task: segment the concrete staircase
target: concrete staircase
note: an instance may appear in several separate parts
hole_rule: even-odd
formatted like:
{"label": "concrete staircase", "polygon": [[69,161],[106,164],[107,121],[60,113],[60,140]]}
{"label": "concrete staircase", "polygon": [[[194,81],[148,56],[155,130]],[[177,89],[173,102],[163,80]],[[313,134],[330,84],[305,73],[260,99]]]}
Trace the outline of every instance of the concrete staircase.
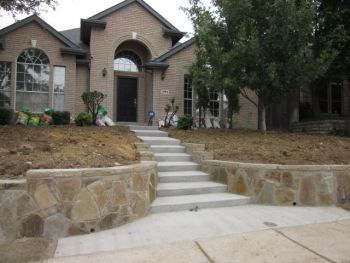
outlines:
{"label": "concrete staircase", "polygon": [[152,205],[151,212],[155,213],[166,212],[204,208],[226,207],[249,204],[251,198],[227,193],[227,185],[222,184],[210,181],[208,174],[199,171],[200,167],[198,163],[192,162],[192,155],[185,153],[185,147],[181,145],[179,140],[168,137],[168,133],[159,131],[157,127],[151,126],[140,126],[134,125],[129,128],[145,143],[150,144],[150,148],[154,153],[155,159],[158,163],[158,170],[159,182],[157,190],[157,198]]}

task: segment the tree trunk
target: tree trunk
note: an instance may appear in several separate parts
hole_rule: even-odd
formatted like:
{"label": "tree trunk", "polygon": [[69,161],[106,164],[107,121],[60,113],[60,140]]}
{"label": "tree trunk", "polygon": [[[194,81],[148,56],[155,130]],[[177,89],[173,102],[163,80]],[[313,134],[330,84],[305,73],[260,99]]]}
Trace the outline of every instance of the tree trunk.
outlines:
{"label": "tree trunk", "polygon": [[233,111],[232,110],[228,110],[228,115],[229,125],[229,129],[233,129]]}
{"label": "tree trunk", "polygon": [[318,84],[315,82],[314,82],[310,84],[311,97],[312,101],[312,114],[314,118],[317,117],[315,118],[319,117],[320,113],[319,106],[319,98],[317,90]]}
{"label": "tree trunk", "polygon": [[266,127],[266,112],[265,99],[263,97],[259,97],[258,110],[258,130],[264,133],[266,133],[267,128]]}

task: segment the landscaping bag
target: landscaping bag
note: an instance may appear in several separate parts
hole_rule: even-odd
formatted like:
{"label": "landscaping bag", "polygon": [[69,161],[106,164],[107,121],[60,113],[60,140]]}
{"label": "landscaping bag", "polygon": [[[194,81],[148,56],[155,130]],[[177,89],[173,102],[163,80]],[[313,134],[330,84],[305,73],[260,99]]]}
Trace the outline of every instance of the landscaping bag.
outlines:
{"label": "landscaping bag", "polygon": [[19,112],[18,117],[16,123],[17,124],[22,125],[26,125],[28,124],[29,116],[29,115],[23,112]]}
{"label": "landscaping bag", "polygon": [[113,127],[115,126],[114,122],[111,120],[113,119],[111,119],[107,116],[106,115],[103,119],[104,123],[108,126]]}
{"label": "landscaping bag", "polygon": [[96,125],[101,127],[102,126],[106,126],[104,118],[104,116],[100,114],[98,115],[97,116],[96,121]]}
{"label": "landscaping bag", "polygon": [[98,115],[106,116],[108,112],[106,110],[103,106],[100,105],[98,108]]}
{"label": "landscaping bag", "polygon": [[48,109],[45,109],[44,113],[49,116],[52,116],[54,112],[54,109],[50,108],[46,108]]}
{"label": "landscaping bag", "polygon": [[35,127],[39,126],[40,122],[40,117],[38,116],[32,116],[28,121],[28,126]]}
{"label": "landscaping bag", "polygon": [[43,126],[47,126],[51,125],[53,121],[52,116],[45,114],[41,117],[40,124]]}

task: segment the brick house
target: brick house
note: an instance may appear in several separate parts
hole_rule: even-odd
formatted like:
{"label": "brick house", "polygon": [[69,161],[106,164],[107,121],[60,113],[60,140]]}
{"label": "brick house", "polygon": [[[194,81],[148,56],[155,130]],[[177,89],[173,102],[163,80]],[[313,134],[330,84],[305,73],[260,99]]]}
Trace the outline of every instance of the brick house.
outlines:
{"label": "brick house", "polygon": [[[35,112],[41,112],[48,107],[52,107],[56,110],[68,110],[74,116],[86,109],[81,99],[81,95],[84,91],[97,90],[107,95],[104,105],[113,121],[122,122],[147,122],[148,112],[152,110],[156,113],[156,120],[164,116],[164,108],[174,96],[180,108],[179,115],[188,114],[196,114],[194,96],[188,75],[188,68],[195,59],[195,42],[193,38],[182,43],[178,42],[186,35],[178,29],[142,0],[126,0],[87,19],[82,19],[80,28],[59,32],[37,16],[33,15],[10,26],[0,30],[0,107],[10,107],[18,111],[28,108]],[[242,97],[240,114],[235,116],[235,123],[237,127],[251,128],[255,129],[257,125],[257,109]],[[210,113],[211,118],[221,118],[225,110],[225,100],[217,93],[211,94]]]}

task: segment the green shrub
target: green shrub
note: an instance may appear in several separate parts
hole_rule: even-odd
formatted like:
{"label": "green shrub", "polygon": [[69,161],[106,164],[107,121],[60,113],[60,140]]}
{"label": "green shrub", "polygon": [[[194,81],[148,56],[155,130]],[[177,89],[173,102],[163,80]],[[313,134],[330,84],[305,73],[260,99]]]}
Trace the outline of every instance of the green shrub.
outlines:
{"label": "green shrub", "polygon": [[12,122],[13,117],[13,113],[14,113],[12,109],[4,108],[0,108],[0,125],[10,125]]}
{"label": "green shrub", "polygon": [[91,113],[83,112],[82,112],[75,118],[75,122],[77,126],[88,126],[92,125],[93,121],[93,119]]}
{"label": "green shrub", "polygon": [[190,115],[186,115],[184,116],[179,118],[178,124],[177,127],[179,129],[188,130],[192,128],[193,122],[193,117]]}
{"label": "green shrub", "polygon": [[84,103],[87,107],[88,108],[88,112],[91,113],[93,120],[94,124],[96,122],[97,114],[98,114],[98,110],[101,104],[105,98],[107,96],[102,93],[97,91],[90,91],[88,92],[84,92],[81,97]]}
{"label": "green shrub", "polygon": [[70,124],[70,112],[66,111],[54,111],[52,115],[53,120],[53,124],[56,125],[66,125]]}

